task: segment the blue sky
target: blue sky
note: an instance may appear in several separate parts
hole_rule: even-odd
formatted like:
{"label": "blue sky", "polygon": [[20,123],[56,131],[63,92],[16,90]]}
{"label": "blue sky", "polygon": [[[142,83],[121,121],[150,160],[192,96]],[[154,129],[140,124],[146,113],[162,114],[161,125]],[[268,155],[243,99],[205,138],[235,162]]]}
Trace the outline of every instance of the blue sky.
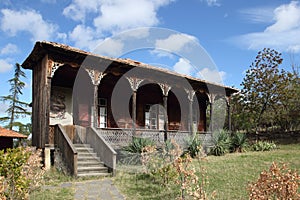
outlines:
{"label": "blue sky", "polygon": [[[205,78],[211,81],[222,81],[213,79],[217,74],[221,77],[223,84],[239,88],[245,71],[254,59],[258,51],[265,47],[274,48],[283,53],[284,62],[282,67],[290,70],[291,62],[291,57],[294,57],[294,63],[299,65],[300,37],[300,1],[272,0],[144,0],[21,0],[1,0],[0,9],[0,95],[7,95],[9,88],[7,80],[12,77],[14,62],[22,63],[32,49],[34,44],[38,40],[45,40],[63,43],[86,50],[91,51],[100,43],[107,38],[129,29],[140,27],[160,27],[175,30],[200,43],[211,57],[217,66],[214,71],[204,67],[198,72]],[[166,66],[170,69],[183,73],[191,74],[190,69],[190,63],[177,56],[160,56],[156,54],[157,60],[151,58],[153,51],[147,53],[143,52],[131,53],[124,56],[150,63],[162,63],[161,66]],[[31,101],[31,71],[26,71],[27,76],[23,99],[29,102]],[[116,52],[123,47],[121,43],[113,43],[106,49]],[[3,113],[7,106],[0,103],[0,117]],[[184,41],[179,38],[177,45],[184,45]]]}

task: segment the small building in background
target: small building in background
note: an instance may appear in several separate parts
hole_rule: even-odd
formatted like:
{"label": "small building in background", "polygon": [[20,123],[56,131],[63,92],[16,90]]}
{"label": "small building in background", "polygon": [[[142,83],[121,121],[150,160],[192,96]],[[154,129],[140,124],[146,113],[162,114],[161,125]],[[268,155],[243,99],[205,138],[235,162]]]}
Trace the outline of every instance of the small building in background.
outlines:
{"label": "small building in background", "polygon": [[26,139],[27,137],[27,136],[11,130],[6,129],[2,127],[0,127],[0,150],[4,150],[8,148],[13,148],[13,140],[14,138],[19,139]]}

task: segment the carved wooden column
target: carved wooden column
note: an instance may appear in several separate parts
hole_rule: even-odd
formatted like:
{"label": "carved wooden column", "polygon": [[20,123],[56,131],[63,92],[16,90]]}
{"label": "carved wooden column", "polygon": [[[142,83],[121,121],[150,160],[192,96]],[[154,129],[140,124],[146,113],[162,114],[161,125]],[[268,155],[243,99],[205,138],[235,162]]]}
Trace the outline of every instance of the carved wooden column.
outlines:
{"label": "carved wooden column", "polygon": [[53,143],[54,141],[54,131],[50,131],[50,125],[49,127],[50,121],[50,107],[51,101],[50,103],[51,96],[51,92],[52,78],[53,78],[55,73],[59,68],[60,67],[64,65],[64,63],[61,63],[50,60],[48,60],[48,64],[47,81],[47,90],[46,88],[48,103],[44,102],[45,103],[46,103],[47,108],[48,112],[46,112],[46,116],[48,120],[49,119],[47,123],[48,129],[47,134],[45,137],[45,143],[48,144]]}
{"label": "carved wooden column", "polygon": [[191,134],[192,136],[193,132],[193,127],[194,129],[193,124],[193,101],[195,93],[195,92],[196,91],[192,90],[185,89],[186,93],[187,92],[189,103],[189,114],[188,123],[189,123],[188,127],[189,131]]}
{"label": "carved wooden column", "polygon": [[210,94],[207,94],[209,99],[210,109],[210,126],[209,131],[212,132],[214,131],[214,123],[213,125],[214,121],[214,115],[213,111],[215,98],[216,98],[216,94],[212,94],[214,93]]}
{"label": "carved wooden column", "polygon": [[228,131],[231,132],[231,111],[230,100],[230,96],[226,96],[225,100],[226,98],[227,110],[228,124]]}
{"label": "carved wooden column", "polygon": [[163,99],[164,115],[164,141],[166,142],[168,138],[167,133],[168,135],[168,114],[167,110],[168,94],[171,88],[172,87],[164,83],[158,83],[162,91],[163,95]]}
{"label": "carved wooden column", "polygon": [[98,88],[100,83],[102,79],[106,74],[95,69],[85,68],[85,69],[89,75],[91,79],[92,83],[94,87],[93,100],[93,106],[92,113],[91,126],[97,127],[98,111],[97,107],[98,105]]}
{"label": "carved wooden column", "polygon": [[139,87],[139,86],[143,80],[144,79],[140,79],[135,77],[126,77],[130,84],[130,86],[133,92],[132,99],[132,118],[133,132],[133,136],[137,135],[136,134],[136,105],[137,91]]}

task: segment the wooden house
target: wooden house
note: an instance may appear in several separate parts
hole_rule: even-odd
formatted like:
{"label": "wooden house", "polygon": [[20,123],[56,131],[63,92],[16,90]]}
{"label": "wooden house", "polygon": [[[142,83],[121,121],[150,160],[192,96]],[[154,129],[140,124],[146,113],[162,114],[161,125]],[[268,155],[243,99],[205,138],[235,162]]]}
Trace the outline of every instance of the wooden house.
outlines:
{"label": "wooden house", "polygon": [[[203,138],[211,138],[209,130],[213,129],[213,108],[214,100],[218,97],[224,98],[228,104],[227,111],[230,111],[229,102],[231,95],[237,91],[236,89],[218,84],[212,83],[199,79],[149,65],[129,59],[111,58],[94,54],[61,44],[50,42],[37,42],[32,51],[22,65],[23,68],[32,70],[32,124],[33,132],[32,143],[39,148],[50,148],[59,149],[73,175],[85,174],[80,170],[81,150],[88,145],[90,149],[94,150],[110,171],[114,171],[116,163],[116,149],[128,144],[133,136],[148,137],[159,143],[172,138],[181,143],[195,131]],[[207,124],[207,105],[210,105],[210,124]],[[230,126],[230,113],[228,112],[227,119]]]}
{"label": "wooden house", "polygon": [[0,127],[0,150],[4,150],[8,148],[13,148],[13,139],[22,139],[27,138],[27,136],[11,130],[6,129],[2,127]]}

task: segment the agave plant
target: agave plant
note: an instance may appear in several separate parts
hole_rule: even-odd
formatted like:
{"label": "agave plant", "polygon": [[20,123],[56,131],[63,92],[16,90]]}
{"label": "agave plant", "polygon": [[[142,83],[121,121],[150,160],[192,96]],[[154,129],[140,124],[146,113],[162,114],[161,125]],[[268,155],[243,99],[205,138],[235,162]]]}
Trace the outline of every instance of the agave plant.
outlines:
{"label": "agave plant", "polygon": [[239,132],[235,133],[234,133],[231,138],[231,150],[234,152],[244,152],[246,147],[248,146],[248,142],[247,139],[246,134],[242,133],[237,133]]}
{"label": "agave plant", "polygon": [[218,156],[221,156],[229,152],[230,146],[231,146],[231,142],[229,134],[229,132],[224,130],[219,130],[213,133],[213,146],[210,151],[210,154]]}
{"label": "agave plant", "polygon": [[146,146],[155,146],[155,143],[150,139],[149,138],[133,137],[132,141],[129,145],[122,148],[120,152],[121,154],[122,159],[119,161],[124,164],[131,164],[135,165],[136,164],[140,164],[141,154],[143,150]]}
{"label": "agave plant", "polygon": [[188,153],[192,158],[194,158],[201,152],[202,148],[202,142],[196,135],[193,137],[191,137],[186,140],[186,143],[187,147],[184,153]]}

